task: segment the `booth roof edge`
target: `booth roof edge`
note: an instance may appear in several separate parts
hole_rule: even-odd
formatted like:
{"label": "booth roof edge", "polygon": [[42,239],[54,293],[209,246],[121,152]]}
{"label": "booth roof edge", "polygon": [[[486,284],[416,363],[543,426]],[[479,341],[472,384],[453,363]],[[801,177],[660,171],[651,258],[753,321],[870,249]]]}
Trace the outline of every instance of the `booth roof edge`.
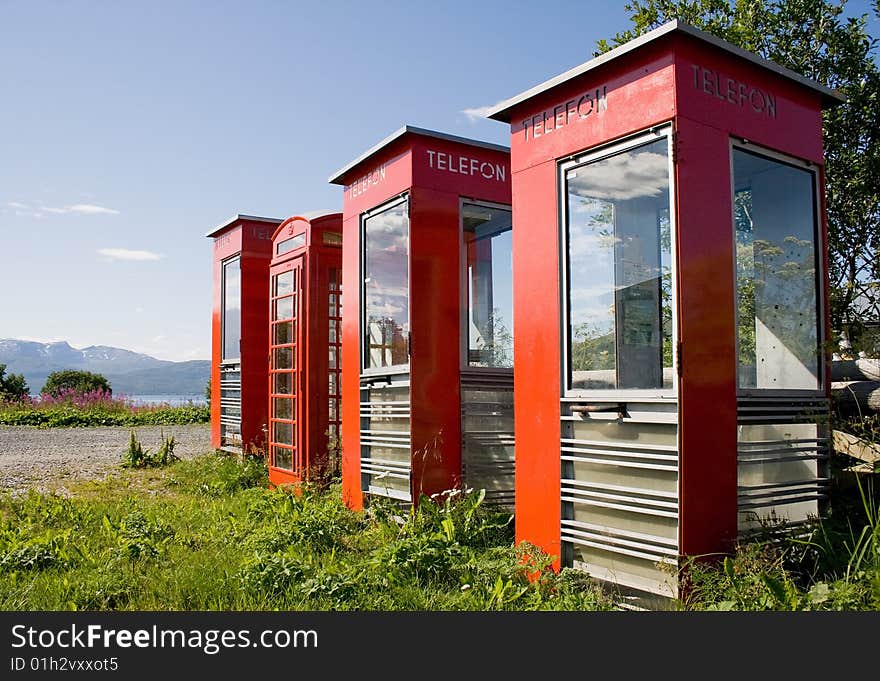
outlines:
{"label": "booth roof edge", "polygon": [[211,237],[230,226],[234,223],[241,220],[246,220],[271,223],[276,225],[282,223],[284,219],[265,217],[243,214],[235,214],[229,219],[218,225],[206,233],[204,237]]}
{"label": "booth roof edge", "polygon": [[846,98],[843,94],[787,68],[759,56],[707,32],[676,19],[668,22],[630,41],[497,104],[486,113],[487,118],[509,123],[511,110],[519,104],[554,87],[581,75],[669,34],[676,32],[691,36],[749,61],[821,94],[824,107],[832,106],[845,102]]}
{"label": "booth roof edge", "polygon": [[404,125],[376,144],[331,175],[328,179],[329,184],[340,184],[343,176],[373,155],[393,142],[407,134],[412,134],[466,144],[504,153],[510,153],[510,148],[506,146],[428,129],[410,125]]}

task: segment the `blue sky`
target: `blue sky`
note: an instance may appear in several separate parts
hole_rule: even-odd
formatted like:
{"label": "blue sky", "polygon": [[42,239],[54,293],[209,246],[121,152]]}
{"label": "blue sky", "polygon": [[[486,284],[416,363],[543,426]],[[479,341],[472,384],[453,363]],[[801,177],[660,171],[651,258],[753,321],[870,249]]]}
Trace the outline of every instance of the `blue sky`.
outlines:
{"label": "blue sky", "polygon": [[[328,175],[405,123],[507,145],[508,126],[481,118],[478,111],[591,58],[597,40],[630,27],[623,3],[581,2],[237,2],[0,2],[0,336],[46,341],[67,340],[76,347],[97,344],[124,347],[174,361],[210,357],[211,244],[204,234],[237,212],[282,218],[320,208],[341,208],[341,187],[327,184]],[[869,12],[870,3],[849,1],[850,13]],[[871,19],[870,32],[879,36],[878,21]]]}

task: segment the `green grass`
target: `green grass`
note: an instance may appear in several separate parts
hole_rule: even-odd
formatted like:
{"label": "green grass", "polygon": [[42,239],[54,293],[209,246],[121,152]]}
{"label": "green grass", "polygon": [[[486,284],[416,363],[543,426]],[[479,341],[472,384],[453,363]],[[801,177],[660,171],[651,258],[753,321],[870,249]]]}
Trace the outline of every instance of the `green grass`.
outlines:
{"label": "green grass", "polygon": [[401,524],[396,521],[397,509],[375,504],[369,514],[352,512],[342,504],[338,486],[324,491],[308,488],[300,495],[266,488],[266,471],[262,462],[212,454],[155,469],[123,470],[114,479],[77,486],[73,498],[33,493],[20,498],[4,497],[0,503],[0,610],[113,609],[174,610],[298,609],[303,610],[367,610],[612,609],[612,602],[586,576],[569,570],[555,575],[536,553],[514,548],[510,517],[472,495],[459,497],[441,506],[428,503]]}
{"label": "green grass", "polygon": [[[572,570],[553,573],[545,556],[523,545],[515,549],[510,515],[485,504],[479,495],[458,495],[441,505],[427,503],[401,520],[398,507],[375,502],[367,513],[352,512],[343,505],[337,484],[323,490],[308,488],[298,495],[286,489],[268,490],[263,461],[212,454],[158,468],[121,469],[114,477],[73,487],[71,498],[33,492],[21,497],[0,496],[0,610],[274,610],[612,610],[615,601],[585,574]],[[872,495],[864,491],[851,507],[839,500],[829,517],[786,539],[745,544],[721,563],[685,562],[689,583],[684,600],[671,606],[684,610],[880,610],[880,513]]]}

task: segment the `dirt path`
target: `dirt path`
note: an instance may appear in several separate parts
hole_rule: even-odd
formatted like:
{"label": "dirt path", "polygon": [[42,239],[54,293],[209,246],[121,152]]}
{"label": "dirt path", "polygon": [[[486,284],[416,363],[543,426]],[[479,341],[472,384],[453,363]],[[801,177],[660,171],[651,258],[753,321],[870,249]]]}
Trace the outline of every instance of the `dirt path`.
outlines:
{"label": "dirt path", "polygon": [[[122,454],[128,449],[131,427],[58,428],[42,429],[25,426],[0,426],[0,494],[7,492],[19,493],[31,487],[45,490],[54,489],[62,491],[66,482],[87,479],[101,479],[111,472],[119,470]],[[174,436],[176,443],[174,453],[184,459],[210,451],[210,424],[196,424],[180,426],[141,426],[134,428],[136,436],[145,449],[154,451],[159,447],[161,433]]]}

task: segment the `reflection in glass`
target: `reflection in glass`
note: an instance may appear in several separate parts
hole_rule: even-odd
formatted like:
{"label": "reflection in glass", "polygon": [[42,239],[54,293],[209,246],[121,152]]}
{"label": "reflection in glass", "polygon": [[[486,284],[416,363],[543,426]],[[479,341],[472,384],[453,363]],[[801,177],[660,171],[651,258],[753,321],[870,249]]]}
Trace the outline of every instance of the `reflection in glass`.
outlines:
{"label": "reflection in glass", "polygon": [[274,463],[275,467],[288,470],[292,470],[292,450],[286,448],[274,446],[273,449]]}
{"label": "reflection in glass", "polygon": [[236,258],[223,264],[223,336],[222,359],[236,359],[240,357],[241,322],[241,276],[240,259]]}
{"label": "reflection in glass", "polygon": [[367,336],[366,343],[365,369],[405,365],[409,362],[407,343],[409,328],[408,299],[408,269],[409,223],[406,201],[366,219],[364,225],[364,322]]}
{"label": "reflection in glass", "polygon": [[294,355],[293,348],[289,347],[279,347],[274,350],[274,358],[273,369],[289,369],[293,368]]}
{"label": "reflection in glass", "polygon": [[279,242],[276,248],[276,254],[279,255],[289,252],[297,248],[304,246],[306,242],[306,234],[302,233],[284,241]]}
{"label": "reflection in glass", "polygon": [[274,375],[274,391],[278,394],[292,394],[293,381],[292,380],[292,374],[287,372],[280,372],[275,374]]}
{"label": "reflection in glass", "polygon": [[293,317],[294,301],[294,297],[290,296],[278,299],[275,303],[274,319],[288,319]]}
{"label": "reflection in glass", "polygon": [[273,422],[274,434],[273,442],[291,445],[294,444],[293,439],[293,427],[291,423],[281,422]]}
{"label": "reflection in glass", "polygon": [[513,367],[512,244],[512,226],[510,210],[489,207],[473,204],[463,204],[462,209],[462,223],[465,241],[468,295],[467,326],[468,350],[468,365],[479,367]]}
{"label": "reflection in glass", "polygon": [[738,387],[744,388],[806,389],[815,391],[819,386],[819,344],[817,310],[816,223],[813,173],[745,151],[734,149],[734,219],[736,235],[736,269],[738,329]]}
{"label": "reflection in glass", "polygon": [[282,419],[292,419],[292,400],[290,399],[274,398],[274,417]]}
{"label": "reflection in glass", "polygon": [[610,389],[672,388],[671,240],[668,153],[666,137],[569,170],[566,175],[567,203],[567,228],[568,328],[571,388]]}
{"label": "reflection in glass", "polygon": [[294,272],[292,270],[278,274],[275,278],[274,296],[280,296],[292,293],[293,289],[293,282]]}
{"label": "reflection in glass", "polygon": [[293,342],[293,326],[294,322],[282,322],[274,325],[274,344],[277,345],[288,344]]}

